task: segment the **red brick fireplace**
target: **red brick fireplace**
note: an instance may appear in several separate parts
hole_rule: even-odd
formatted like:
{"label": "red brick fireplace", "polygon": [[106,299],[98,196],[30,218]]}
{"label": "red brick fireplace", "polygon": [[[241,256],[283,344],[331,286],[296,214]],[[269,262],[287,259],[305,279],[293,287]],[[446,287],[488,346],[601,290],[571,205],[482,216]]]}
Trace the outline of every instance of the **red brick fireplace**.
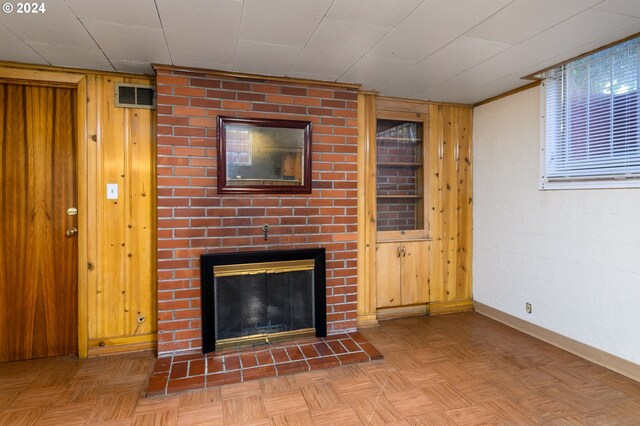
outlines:
{"label": "red brick fireplace", "polygon": [[[356,325],[357,131],[357,87],[261,78],[157,66],[158,139],[157,151],[158,271],[158,351],[160,355],[201,351],[200,267],[198,258],[202,253],[313,248],[325,247],[326,251],[326,285],[327,331],[329,335],[355,330]],[[312,121],[312,194],[217,194],[216,120],[219,115],[247,118],[268,118]],[[265,241],[261,227],[270,224],[269,240]]]}

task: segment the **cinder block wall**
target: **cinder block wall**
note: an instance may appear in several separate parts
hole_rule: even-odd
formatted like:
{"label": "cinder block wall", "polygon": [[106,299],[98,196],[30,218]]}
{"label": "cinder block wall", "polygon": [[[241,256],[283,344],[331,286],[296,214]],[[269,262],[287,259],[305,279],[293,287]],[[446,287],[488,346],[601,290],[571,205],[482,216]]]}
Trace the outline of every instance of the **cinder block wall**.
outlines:
{"label": "cinder block wall", "polygon": [[[356,328],[356,304],[357,158],[356,88],[242,78],[163,67],[157,70],[158,110],[157,177],[158,241],[158,351],[160,356],[176,352],[197,351],[201,348],[201,329],[199,257],[202,252],[226,252],[326,247],[327,253],[327,326],[329,335]],[[216,121],[218,115],[248,118],[268,118],[312,121],[312,193],[283,195],[217,194]],[[263,239],[262,224],[271,225],[268,242]]]}

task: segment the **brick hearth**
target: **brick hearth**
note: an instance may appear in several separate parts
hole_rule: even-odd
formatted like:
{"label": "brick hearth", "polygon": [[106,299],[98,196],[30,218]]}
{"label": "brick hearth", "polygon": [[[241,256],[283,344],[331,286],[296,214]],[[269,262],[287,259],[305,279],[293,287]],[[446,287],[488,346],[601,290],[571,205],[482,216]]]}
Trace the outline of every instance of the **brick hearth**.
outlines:
{"label": "brick hearth", "polygon": [[156,361],[155,367],[146,389],[146,396],[162,395],[246,381],[334,367],[382,359],[382,354],[358,332],[330,336],[325,338],[314,338],[276,344],[266,345],[240,350],[227,350],[215,353],[183,355],[161,358]]}

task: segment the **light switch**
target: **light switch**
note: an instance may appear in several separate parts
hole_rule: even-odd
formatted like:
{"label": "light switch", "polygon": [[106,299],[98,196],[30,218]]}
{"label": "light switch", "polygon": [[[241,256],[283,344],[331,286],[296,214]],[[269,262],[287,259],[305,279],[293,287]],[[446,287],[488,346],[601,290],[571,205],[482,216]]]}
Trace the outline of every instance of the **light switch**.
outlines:
{"label": "light switch", "polygon": [[118,199],[118,184],[109,183],[108,185],[107,183],[107,199]]}

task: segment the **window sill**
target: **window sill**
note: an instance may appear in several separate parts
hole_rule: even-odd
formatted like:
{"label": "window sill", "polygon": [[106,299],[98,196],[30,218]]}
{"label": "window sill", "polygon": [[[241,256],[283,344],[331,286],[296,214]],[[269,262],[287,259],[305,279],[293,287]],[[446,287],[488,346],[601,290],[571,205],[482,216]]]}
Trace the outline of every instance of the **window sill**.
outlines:
{"label": "window sill", "polygon": [[538,189],[543,191],[548,190],[568,190],[591,189],[611,189],[640,188],[640,179],[624,179],[614,180],[609,179],[605,180],[592,180],[570,181],[539,181]]}

